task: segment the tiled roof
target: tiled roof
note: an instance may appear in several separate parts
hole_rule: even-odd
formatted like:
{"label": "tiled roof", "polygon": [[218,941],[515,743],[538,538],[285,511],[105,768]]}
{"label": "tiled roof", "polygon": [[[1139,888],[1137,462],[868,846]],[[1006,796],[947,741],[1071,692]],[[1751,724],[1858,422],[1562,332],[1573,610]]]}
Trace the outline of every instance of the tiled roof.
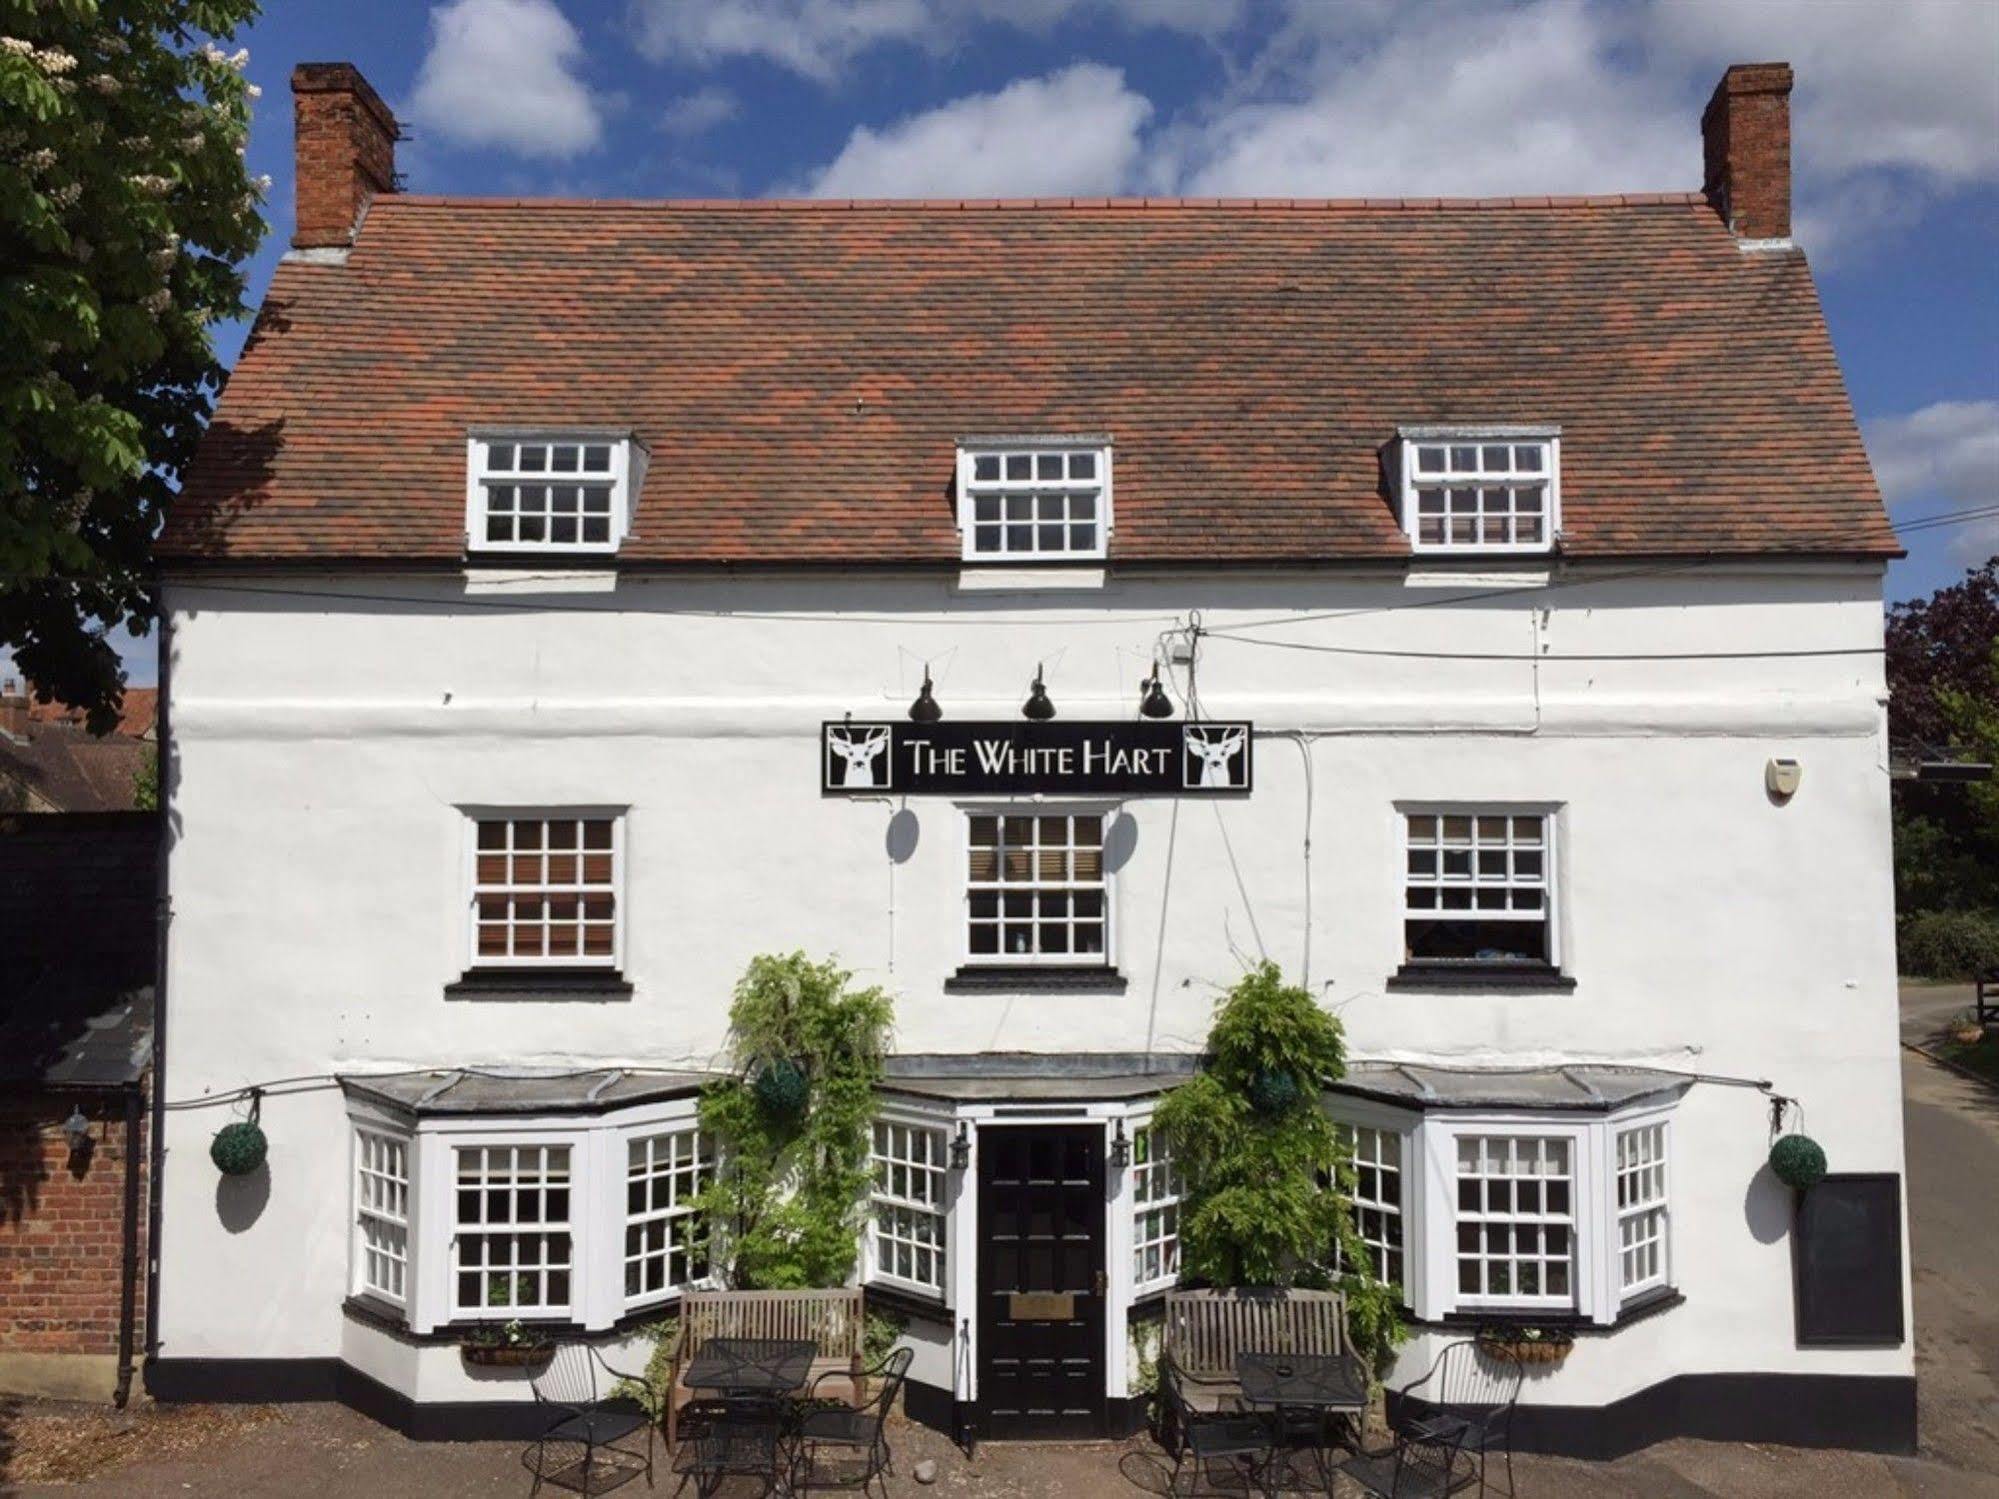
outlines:
{"label": "tiled roof", "polygon": [[1564,551],[1575,556],[1775,552],[1891,555],[1896,550],[1801,253],[1744,249],[1698,196],[1512,200],[770,203],[483,200],[389,195],[375,199],[346,263],[283,263],[162,543],[168,558],[270,560],[328,557],[450,561],[463,553],[465,431],[474,425],[630,426],[652,457],[625,559],[663,564],[952,562],[959,550],[950,490],[955,439],[972,432],[1107,431],[1115,440],[1115,562],[1296,562],[1406,556],[1381,470],[1381,448],[1401,423],[1554,422],[1563,430]]}
{"label": "tiled roof", "polygon": [[[157,712],[157,688],[126,687],[123,691],[118,724],[112,732],[120,736],[143,739],[155,731]],[[84,725],[87,716],[84,710],[59,701],[40,701],[31,696],[28,711],[31,722],[60,723],[76,726]]]}
{"label": "tiled roof", "polygon": [[0,812],[25,810],[69,813],[130,811],[136,805],[136,778],[155,751],[150,741],[114,733],[99,737],[66,722],[31,721],[22,736],[0,734]]}

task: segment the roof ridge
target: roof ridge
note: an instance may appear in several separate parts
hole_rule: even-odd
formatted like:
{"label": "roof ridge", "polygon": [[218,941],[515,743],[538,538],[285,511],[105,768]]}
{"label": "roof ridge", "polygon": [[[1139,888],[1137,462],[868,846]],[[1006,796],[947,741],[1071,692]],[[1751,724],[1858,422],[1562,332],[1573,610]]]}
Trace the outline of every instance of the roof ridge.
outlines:
{"label": "roof ridge", "polygon": [[1700,191],[1591,195],[1531,195],[1496,197],[1089,197],[808,199],[804,198],[609,198],[397,193],[378,196],[372,206],[524,208],[528,207],[763,212],[947,211],[1045,209],[1088,209],[1126,211],[1220,210],[1379,211],[1460,211],[1567,208],[1686,207],[1708,202]]}

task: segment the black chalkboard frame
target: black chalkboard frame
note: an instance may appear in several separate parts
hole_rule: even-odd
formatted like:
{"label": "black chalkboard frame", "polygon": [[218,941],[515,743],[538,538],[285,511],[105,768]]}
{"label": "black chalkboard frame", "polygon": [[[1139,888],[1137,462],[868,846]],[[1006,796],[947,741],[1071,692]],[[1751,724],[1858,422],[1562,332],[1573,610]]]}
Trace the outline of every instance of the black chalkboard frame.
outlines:
{"label": "black chalkboard frame", "polygon": [[[1831,1173],[1803,1193],[1796,1218],[1794,1256],[1797,1339],[1800,1346],[1902,1346],[1906,1341],[1901,1185],[1899,1173]],[[1837,1194],[1852,1189],[1865,1190],[1876,1213],[1885,1210],[1891,1242],[1888,1247],[1892,1287],[1880,1286],[1875,1296],[1857,1297],[1823,1284],[1813,1262],[1813,1231]]]}

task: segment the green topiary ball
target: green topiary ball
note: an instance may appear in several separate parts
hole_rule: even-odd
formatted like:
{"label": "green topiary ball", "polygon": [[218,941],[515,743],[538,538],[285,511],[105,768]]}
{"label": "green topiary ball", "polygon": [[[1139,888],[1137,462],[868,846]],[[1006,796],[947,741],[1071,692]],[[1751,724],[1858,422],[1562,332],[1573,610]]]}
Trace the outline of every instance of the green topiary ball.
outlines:
{"label": "green topiary ball", "polygon": [[1780,1138],[1772,1146],[1769,1159],[1772,1170],[1779,1180],[1801,1192],[1819,1182],[1827,1173],[1827,1157],[1816,1141],[1804,1135],[1792,1134]]}
{"label": "green topiary ball", "polygon": [[801,1068],[791,1060],[780,1058],[766,1063],[759,1069],[753,1082],[753,1088],[760,1105],[769,1112],[779,1115],[793,1115],[803,1109],[807,1096],[807,1081]]}
{"label": "green topiary ball", "polygon": [[1258,1071],[1251,1079],[1248,1090],[1250,1101],[1259,1112],[1268,1115],[1280,1114],[1295,1105],[1301,1095],[1297,1078],[1288,1072],[1271,1069]]}
{"label": "green topiary ball", "polygon": [[267,1137],[257,1122],[244,1120],[231,1123],[218,1131],[212,1140],[210,1150],[211,1159],[220,1171],[227,1175],[240,1176],[254,1172],[266,1159],[268,1147]]}

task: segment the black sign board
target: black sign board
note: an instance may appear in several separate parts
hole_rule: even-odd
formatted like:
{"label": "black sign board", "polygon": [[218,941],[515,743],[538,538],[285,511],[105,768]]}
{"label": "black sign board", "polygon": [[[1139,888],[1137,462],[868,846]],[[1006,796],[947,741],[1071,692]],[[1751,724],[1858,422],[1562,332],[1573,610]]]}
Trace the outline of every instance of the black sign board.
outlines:
{"label": "black sign board", "polygon": [[1253,727],[1248,722],[1079,722],[987,721],[983,722],[828,722],[822,725],[822,791],[830,795],[882,794],[960,796],[1081,795],[1158,796],[1247,794],[1252,786]]}
{"label": "black sign board", "polygon": [[1795,1240],[1798,1340],[1802,1344],[1861,1344],[1899,1346],[1904,1340],[1900,1178],[1892,1173],[1830,1174],[1804,1191],[1798,1213]]}

